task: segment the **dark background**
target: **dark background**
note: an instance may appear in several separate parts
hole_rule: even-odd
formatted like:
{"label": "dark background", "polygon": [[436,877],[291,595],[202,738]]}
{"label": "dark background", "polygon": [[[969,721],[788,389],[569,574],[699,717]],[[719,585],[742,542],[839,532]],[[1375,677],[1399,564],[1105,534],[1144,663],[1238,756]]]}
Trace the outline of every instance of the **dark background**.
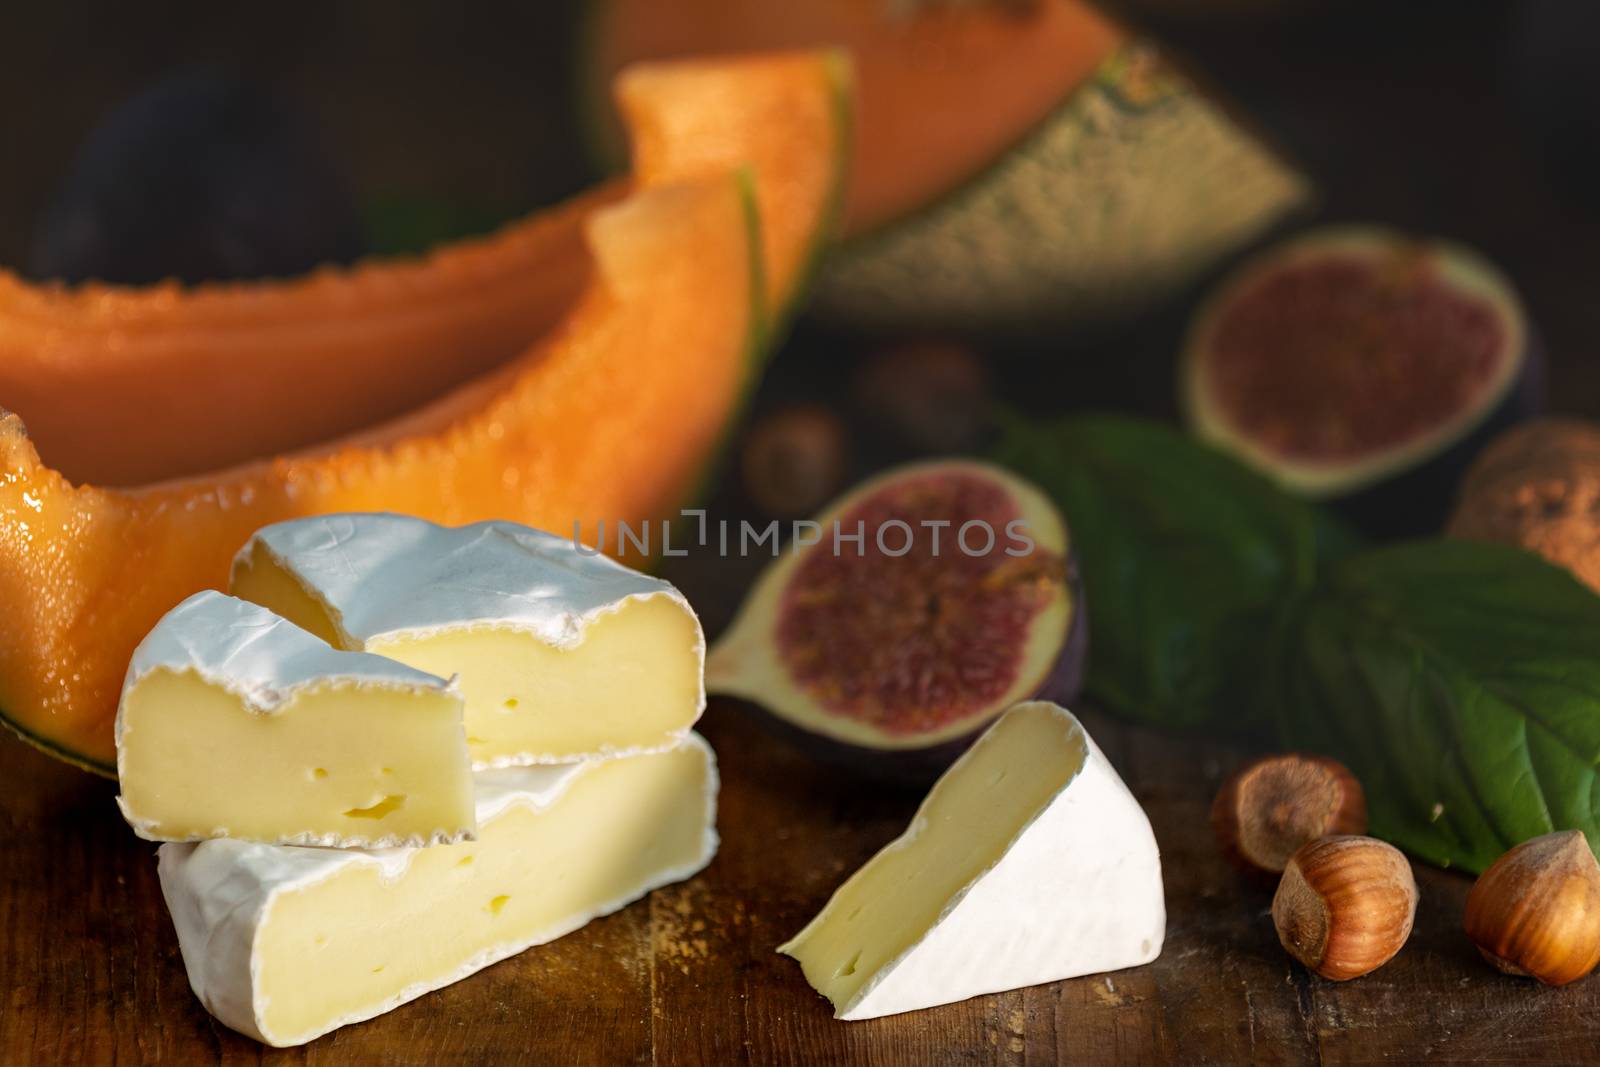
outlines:
{"label": "dark background", "polygon": [[[1312,3],[1307,0],[1129,0],[1138,18],[1304,164],[1324,190],[1319,220],[1382,222],[1475,245],[1499,263],[1519,285],[1552,357],[1552,392],[1563,409],[1600,408],[1600,380],[1588,355],[1600,322],[1600,6],[1589,0],[1349,0]],[[481,228],[578,191],[592,179],[571,105],[576,4],[407,5],[361,1],[350,4],[34,4],[7,12],[0,55],[0,264],[22,267],[34,228],[93,122],[108,108],[180,66],[204,61],[233,67],[274,86],[315,116],[330,154],[353,182],[380,248],[419,244],[431,235]],[[1169,362],[1190,300],[1183,300],[1093,339],[1048,336],[993,352],[1001,393],[1041,410],[1096,405],[1170,410]],[[853,361],[856,340],[802,332],[792,348],[804,354],[777,361],[766,395],[808,393],[838,379],[833,365]]]}

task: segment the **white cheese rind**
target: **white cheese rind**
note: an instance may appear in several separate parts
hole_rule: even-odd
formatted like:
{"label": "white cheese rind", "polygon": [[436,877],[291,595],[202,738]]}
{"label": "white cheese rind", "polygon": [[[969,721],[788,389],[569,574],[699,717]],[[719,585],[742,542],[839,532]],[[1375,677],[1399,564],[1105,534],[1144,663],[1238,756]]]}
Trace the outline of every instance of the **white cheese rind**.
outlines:
{"label": "white cheese rind", "polygon": [[[718,783],[714,753],[699,735],[690,734],[680,747],[696,750],[705,759],[704,826],[701,854],[689,863],[660,871],[617,899],[596,902],[592,908],[528,937],[486,946],[449,972],[410,985],[385,1000],[333,1020],[311,1033],[275,1034],[265,1022],[267,1004],[260,980],[259,938],[273,901],[284,893],[313,886],[360,865],[375,867],[385,885],[401,880],[420,849],[336,850],[267,845],[227,840],[164,844],[157,852],[162,891],[174,923],[191,987],[206,1009],[231,1028],[271,1045],[298,1045],[340,1027],[380,1015],[433,990],[444,987],[498,961],[576,930],[595,918],[615,911],[661,886],[691,877],[711,862],[718,845],[715,818]],[[603,765],[603,760],[579,764],[504,769],[477,773],[477,819],[481,829],[514,807],[542,811],[553,807],[583,775]],[[532,880],[546,877],[539,855],[529,855],[527,873]]]}
{"label": "white cheese rind", "polygon": [[[240,699],[248,713],[269,716],[279,713],[303,690],[314,688],[386,689],[407,692],[427,691],[459,697],[455,683],[377,655],[339,650],[265,608],[209,589],[192,595],[163,617],[134,651],[124,682],[114,727],[119,779],[128,782],[127,695],[154,671],[188,672]],[[453,843],[471,838],[471,827],[437,827],[428,832],[366,836],[347,833],[305,831],[281,836],[276,843],[337,848],[380,848]],[[160,821],[142,816],[122,794],[116,799],[123,816],[138,836],[151,840],[175,840],[175,836],[161,831]],[[232,836],[228,827],[219,825],[204,835],[188,835],[187,840]]]}
{"label": "white cheese rind", "polygon": [[[207,681],[239,696],[252,710],[269,715],[283,706],[303,687],[326,685],[332,678],[351,685],[453,691],[453,682],[380,656],[337,649],[265,608],[209,589],[190,596],[162,618],[135,650],[122,688],[124,696],[139,679],[157,669],[195,672]],[[115,730],[119,744],[124,726],[119,709]]]}
{"label": "white cheese rind", "polygon": [[[688,600],[671,583],[631,570],[593,549],[579,547],[573,540],[511,522],[487,521],[460,527],[449,527],[395,513],[349,513],[300,518],[263,527],[241,548],[234,561],[235,572],[249,567],[258,548],[305,590],[329,616],[347,648],[363,648],[481,628],[503,629],[529,634],[552,648],[569,650],[581,644],[590,625],[632,602],[662,597],[680,606],[695,625],[695,718],[706,705],[703,675],[706,641]],[[610,758],[665,751],[689,734],[688,724],[657,745],[600,745],[583,755]],[[474,770],[565,761],[573,757],[520,753],[474,760]]]}
{"label": "white cheese rind", "polygon": [[[1081,767],[1011,842],[1001,856],[949,900],[927,931],[908,949],[878,969],[845,1003],[836,1005],[836,1018],[858,1020],[917,1010],[986,994],[1145,964],[1159,956],[1165,933],[1165,910],[1159,851],[1146,814],[1072,713],[1053,705],[1033,704],[1018,707],[1048,708],[1081,734],[1087,754]],[[935,832],[920,809],[905,833],[882,851],[903,849],[924,833]],[[832,901],[814,921],[779,951],[789,955],[819,923],[827,922]],[[969,750],[945,775],[957,775],[974,750]]]}
{"label": "white cheese rind", "polygon": [[400,637],[419,638],[450,630],[490,625],[531,633],[550,646],[566,649],[579,645],[590,622],[635,598],[666,597],[688,608],[687,600],[669,583],[632,570],[591,549],[581,549],[570,539],[507,521],[489,521],[452,528],[410,516],[390,513],[353,513],[306,517],[261,528],[236,555],[235,566],[247,564],[258,545],[320,601],[353,647]]}

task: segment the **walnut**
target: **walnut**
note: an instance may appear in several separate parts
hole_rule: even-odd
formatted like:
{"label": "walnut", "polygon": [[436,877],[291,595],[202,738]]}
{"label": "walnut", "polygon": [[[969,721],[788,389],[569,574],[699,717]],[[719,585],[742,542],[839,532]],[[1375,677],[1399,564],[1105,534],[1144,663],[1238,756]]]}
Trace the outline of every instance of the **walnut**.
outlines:
{"label": "walnut", "polygon": [[1450,536],[1507,543],[1527,548],[1569,571],[1593,589],[1600,591],[1600,424],[1569,418],[1547,418],[1524,423],[1502,434],[1479,455],[1463,481],[1456,509],[1446,529]]}

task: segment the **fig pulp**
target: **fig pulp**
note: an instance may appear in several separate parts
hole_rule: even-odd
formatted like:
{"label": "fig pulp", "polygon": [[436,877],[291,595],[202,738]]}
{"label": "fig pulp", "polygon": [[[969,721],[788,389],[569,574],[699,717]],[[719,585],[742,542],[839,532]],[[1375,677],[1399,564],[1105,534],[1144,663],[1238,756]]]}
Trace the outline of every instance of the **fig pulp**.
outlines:
{"label": "fig pulp", "polygon": [[1438,528],[1470,456],[1499,428],[1535,412],[1543,370],[1520,301],[1510,283],[1479,255],[1458,246],[1371,228],[1338,228],[1313,232],[1266,252],[1227,281],[1197,316],[1189,335],[1180,370],[1183,406],[1196,433],[1304,496],[1346,500],[1351,517],[1376,532],[1409,533]]}
{"label": "fig pulp", "polygon": [[796,538],[758,581],[731,627],[709,654],[706,667],[707,691],[742,697],[763,709],[773,724],[817,753],[893,777],[915,777],[941,769],[1008,706],[1031,697],[1066,703],[1078,694],[1088,639],[1080,584],[1066,524],[1041,490],[997,468],[967,460],[901,466],[858,487],[810,523],[796,524]]}

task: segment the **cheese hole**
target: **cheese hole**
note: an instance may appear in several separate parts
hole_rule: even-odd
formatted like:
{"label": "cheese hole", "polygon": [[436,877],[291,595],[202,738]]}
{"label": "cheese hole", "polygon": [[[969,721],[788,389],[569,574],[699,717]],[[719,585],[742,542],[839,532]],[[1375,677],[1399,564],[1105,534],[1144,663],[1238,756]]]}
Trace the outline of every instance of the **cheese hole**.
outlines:
{"label": "cheese hole", "polygon": [[860,914],[864,907],[864,905],[858,906],[846,917],[846,921],[850,921],[855,919]]}
{"label": "cheese hole", "polygon": [[490,900],[487,906],[491,913],[498,915],[509,900],[509,895],[498,895]]}
{"label": "cheese hole", "polygon": [[344,814],[347,818],[379,819],[383,818],[402,807],[406,799],[405,795],[387,795],[371,805],[346,810]]}
{"label": "cheese hole", "polygon": [[514,698],[508,698],[503,703],[504,710],[514,710],[518,707],[519,703],[518,699]]}
{"label": "cheese hole", "polygon": [[1002,769],[993,777],[989,783],[991,787],[997,786],[1004,780],[1007,775],[1007,770]]}
{"label": "cheese hole", "polygon": [[862,954],[862,950],[858,950],[835,974],[835,977],[847,977],[854,974],[858,963]]}
{"label": "cheese hole", "polygon": [[382,973],[385,969],[385,966],[381,965],[372,969],[371,973],[376,974]]}
{"label": "cheese hole", "polygon": [[319,767],[314,767],[309,772],[309,777],[314,780],[321,780],[328,777],[328,772],[325,768]]}
{"label": "cheese hole", "polygon": [[482,745],[486,743],[484,738],[469,735],[466,739],[469,745]]}
{"label": "cheese hole", "polygon": [[381,773],[387,775],[392,775],[394,772],[393,768],[385,766],[385,767],[380,768]]}
{"label": "cheese hole", "polygon": [[456,865],[458,867],[466,867],[473,863],[474,859],[473,855],[468,855],[460,859]]}

